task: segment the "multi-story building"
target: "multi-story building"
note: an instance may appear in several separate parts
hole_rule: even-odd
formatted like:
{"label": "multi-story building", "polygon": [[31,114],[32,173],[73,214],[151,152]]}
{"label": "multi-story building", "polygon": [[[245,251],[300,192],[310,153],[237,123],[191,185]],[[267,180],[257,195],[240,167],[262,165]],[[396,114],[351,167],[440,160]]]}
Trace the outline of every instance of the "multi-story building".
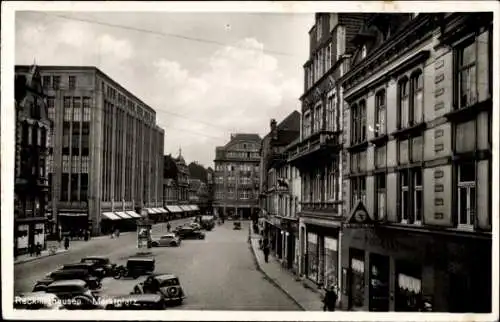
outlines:
{"label": "multi-story building", "polygon": [[365,18],[364,14],[344,13],[316,13],[315,22],[309,33],[310,57],[304,66],[305,76],[304,93],[301,98],[302,106],[302,125],[300,142],[289,152],[288,161],[299,169],[301,177],[302,201],[299,224],[301,244],[299,250],[301,261],[299,267],[305,283],[312,287],[326,287],[339,284],[339,234],[342,223],[342,207],[343,199],[341,191],[342,152],[342,113],[341,104],[343,100],[342,89],[338,81],[345,71],[346,53],[354,46],[350,41],[362,25]]}
{"label": "multi-story building", "polygon": [[199,179],[195,178],[189,178],[189,199],[190,205],[194,206],[194,211],[205,213],[207,208],[208,198],[208,192],[206,183]]}
{"label": "multi-story building", "polygon": [[177,167],[177,181],[178,197],[177,201],[180,207],[183,211],[185,216],[193,210],[189,206],[189,170],[187,165],[182,155],[182,151],[180,148],[178,157],[174,159]]}
{"label": "multi-story building", "polygon": [[47,114],[46,96],[43,90],[40,72],[38,67],[34,65],[20,70],[16,68],[15,79],[15,176],[14,201],[14,256],[25,253],[38,244],[46,248],[46,211],[49,186],[47,181],[46,162],[48,151],[50,124]]}
{"label": "multi-story building", "polygon": [[[98,234],[104,229],[123,225],[140,216],[134,210],[155,208],[154,212],[161,212],[163,194],[163,182],[161,174],[163,167],[163,145],[164,131],[156,125],[156,114],[154,110],[97,68],[93,67],[59,66],[40,66],[40,72],[47,97],[48,115],[52,121],[50,153],[47,168],[50,189],[49,200],[49,211],[59,231],[74,231],[91,229],[94,234]],[[26,66],[16,66],[19,72],[30,68]]]}
{"label": "multi-story building", "polygon": [[491,160],[492,136],[492,42],[493,13],[437,13],[433,14],[371,14],[354,40],[355,48],[351,51],[350,68],[341,79],[344,89],[344,128],[347,165],[344,170],[345,213],[352,213],[347,223],[365,224],[371,227],[344,228],[342,242],[342,305],[344,309],[379,311],[418,311],[423,309],[441,312],[491,312],[492,169]]}
{"label": "multi-story building", "polygon": [[301,114],[295,110],[278,124],[274,118],[270,123],[270,131],[262,140],[260,152],[260,170],[261,175],[260,186],[260,195],[262,208],[266,222],[264,230],[271,244],[271,251],[278,259],[282,261],[284,266],[290,269],[296,269],[295,252],[296,244],[298,247],[298,218],[296,214],[296,209],[300,200],[293,192],[290,186],[292,178],[300,180],[297,169],[287,163],[287,146],[298,139],[300,135]]}
{"label": "multi-story building", "polygon": [[250,218],[252,214],[258,210],[259,163],[260,162],[259,149],[261,139],[258,134],[248,134],[239,133],[231,135],[230,141],[224,146],[216,148],[215,155],[215,196],[213,206],[215,212],[220,215],[226,216],[239,216]]}
{"label": "multi-story building", "polygon": [[207,172],[207,195],[208,193],[207,199],[208,197],[207,203],[207,207],[206,212],[212,214],[213,212],[214,190],[214,170],[210,167],[208,167]]}

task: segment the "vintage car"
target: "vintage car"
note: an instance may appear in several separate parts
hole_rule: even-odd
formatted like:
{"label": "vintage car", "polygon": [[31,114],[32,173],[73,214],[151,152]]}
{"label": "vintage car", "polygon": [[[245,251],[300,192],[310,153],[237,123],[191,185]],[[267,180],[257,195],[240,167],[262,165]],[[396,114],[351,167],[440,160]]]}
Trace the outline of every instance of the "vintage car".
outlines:
{"label": "vintage car", "polygon": [[163,299],[166,303],[170,303],[180,305],[186,297],[184,292],[180,284],[178,277],[172,274],[153,274],[148,276],[145,281],[136,285],[133,290],[132,294],[157,294],[161,295]]}
{"label": "vintage car", "polygon": [[199,230],[198,229],[194,229],[191,227],[183,227],[178,230],[174,233],[181,239],[205,239],[205,234]]}
{"label": "vintage car", "polygon": [[190,227],[196,230],[198,230],[202,229],[201,225],[197,222],[192,222],[186,227]]}
{"label": "vintage car", "polygon": [[102,274],[103,274],[102,270],[98,269],[98,268],[94,263],[88,262],[77,262],[75,263],[71,263],[65,264],[58,268],[57,271],[66,270],[71,270],[78,269],[87,270],[89,274],[99,278],[102,278]]}
{"label": "vintage car", "polygon": [[121,265],[116,268],[113,276],[115,279],[119,279],[123,277],[131,277],[135,279],[142,275],[147,274],[154,272],[155,268],[155,259],[150,257],[132,257],[127,260],[126,266]]}
{"label": "vintage car", "polygon": [[97,272],[100,273],[101,277],[105,277],[113,275],[116,264],[112,263],[108,257],[100,256],[88,256],[81,259],[80,263],[88,264],[92,265],[93,269]]}
{"label": "vintage car", "polygon": [[62,303],[58,297],[54,294],[43,292],[31,292],[22,294],[14,296],[14,309],[35,310],[59,310],[64,309]]}
{"label": "vintage car", "polygon": [[209,231],[210,231],[214,228],[215,224],[215,220],[214,216],[209,215],[205,215],[201,217],[201,227],[206,230]]}
{"label": "vintage car", "polygon": [[233,224],[233,230],[241,230],[241,222],[237,221],[236,220]]}
{"label": "vintage car", "polygon": [[48,274],[41,280],[37,281],[34,287],[33,291],[40,291],[44,290],[44,287],[56,281],[71,280],[82,280],[86,282],[90,289],[98,289],[102,287],[101,279],[90,273],[88,269],[83,269],[65,269],[57,270],[53,272]]}
{"label": "vintage car", "polygon": [[103,301],[105,306],[105,310],[162,310],[166,308],[166,303],[164,300],[162,295],[158,294],[131,294],[129,295],[113,297],[108,301]]}
{"label": "vintage car", "polygon": [[45,292],[56,295],[62,302],[65,307],[70,305],[71,300],[80,301],[83,299],[90,303],[96,303],[98,299],[96,295],[89,288],[86,282],[82,280],[75,279],[71,280],[64,280],[56,281],[52,283],[46,287]]}
{"label": "vintage car", "polygon": [[169,233],[164,235],[157,239],[153,238],[152,243],[151,242],[152,247],[179,246],[181,245],[181,241],[179,237],[173,233]]}

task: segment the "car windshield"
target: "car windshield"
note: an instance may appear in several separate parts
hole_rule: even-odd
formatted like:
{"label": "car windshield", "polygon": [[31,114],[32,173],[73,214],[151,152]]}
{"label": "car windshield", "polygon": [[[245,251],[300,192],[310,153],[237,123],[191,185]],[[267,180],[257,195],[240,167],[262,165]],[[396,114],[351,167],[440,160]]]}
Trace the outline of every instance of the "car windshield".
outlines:
{"label": "car windshield", "polygon": [[174,286],[179,285],[179,280],[176,278],[172,278],[168,279],[162,280],[160,282],[160,287]]}

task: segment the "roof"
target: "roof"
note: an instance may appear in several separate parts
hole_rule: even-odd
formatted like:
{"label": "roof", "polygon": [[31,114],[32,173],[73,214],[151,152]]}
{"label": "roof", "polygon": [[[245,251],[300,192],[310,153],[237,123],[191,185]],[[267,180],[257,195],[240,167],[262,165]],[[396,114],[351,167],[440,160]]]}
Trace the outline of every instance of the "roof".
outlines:
{"label": "roof", "polygon": [[250,133],[234,133],[236,134],[232,134],[231,140],[255,140],[260,141],[261,139],[259,135],[258,134]]}
{"label": "roof", "polygon": [[86,287],[86,282],[82,280],[76,279],[73,279],[69,280],[62,280],[56,281],[50,284],[49,287],[58,286],[70,286],[75,285],[84,287],[85,285]]}
{"label": "roof", "polygon": [[283,120],[277,125],[278,130],[301,131],[300,130],[301,114],[297,111],[296,110],[291,113]]}

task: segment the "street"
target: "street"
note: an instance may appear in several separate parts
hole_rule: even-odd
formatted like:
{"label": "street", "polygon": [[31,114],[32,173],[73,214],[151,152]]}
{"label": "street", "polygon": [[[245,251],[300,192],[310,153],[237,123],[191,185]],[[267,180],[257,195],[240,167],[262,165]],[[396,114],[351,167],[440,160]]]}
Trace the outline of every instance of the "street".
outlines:
{"label": "street", "polygon": [[[217,226],[211,231],[206,233],[206,240],[183,240],[180,247],[153,248],[152,253],[156,260],[156,273],[172,273],[177,275],[187,296],[182,306],[177,309],[203,310],[299,310],[295,303],[288,298],[283,292],[268,282],[256,268],[247,240],[248,236],[248,223],[242,223],[242,230],[232,230],[232,222],[227,222],[222,226]],[[89,241],[87,246],[62,254],[16,265],[14,271],[15,282],[14,287],[14,294],[31,291],[35,281],[63,264],[79,261],[82,257],[92,255],[105,255],[118,264],[125,264],[127,258],[136,255],[136,233],[122,235],[119,239],[100,238]],[[136,280],[130,279],[115,280],[111,278],[104,279],[100,295],[119,295],[128,294],[136,283],[141,282],[146,277],[142,277]],[[166,232],[164,223],[153,226],[153,237]],[[183,219],[171,222],[172,228],[191,219]]]}

